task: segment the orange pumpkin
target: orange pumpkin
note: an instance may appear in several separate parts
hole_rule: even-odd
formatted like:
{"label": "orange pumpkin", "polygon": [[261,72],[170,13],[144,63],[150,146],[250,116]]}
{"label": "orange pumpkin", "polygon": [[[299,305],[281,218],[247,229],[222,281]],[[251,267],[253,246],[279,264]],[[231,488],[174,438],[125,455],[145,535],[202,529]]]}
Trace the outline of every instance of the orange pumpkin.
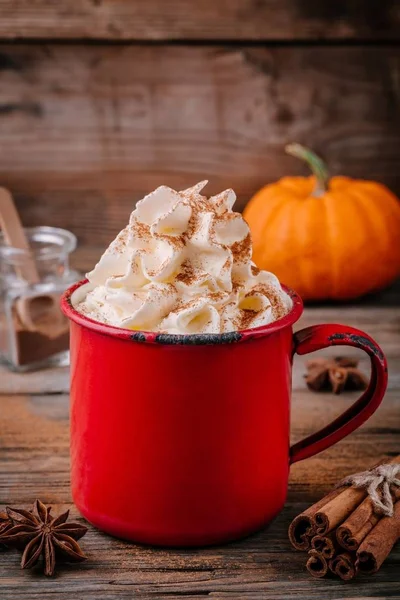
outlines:
{"label": "orange pumpkin", "polygon": [[287,177],[264,187],[251,199],[244,212],[244,216],[250,226],[253,242],[253,259],[259,268],[274,272],[282,282],[292,287],[305,299],[312,300],[331,299],[350,299],[383,288],[400,274],[400,201],[385,186],[377,182],[352,179],[348,177],[338,176],[329,179],[325,165],[314,153],[298,144],[290,144],[286,150],[292,155],[305,160],[315,175],[308,177]]}

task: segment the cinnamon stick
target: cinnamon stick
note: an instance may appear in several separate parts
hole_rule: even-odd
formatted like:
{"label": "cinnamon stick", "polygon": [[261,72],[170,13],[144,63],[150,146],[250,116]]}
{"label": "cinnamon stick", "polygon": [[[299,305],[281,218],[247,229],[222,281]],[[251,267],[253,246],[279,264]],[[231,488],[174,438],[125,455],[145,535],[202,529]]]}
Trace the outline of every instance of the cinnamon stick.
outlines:
{"label": "cinnamon stick", "polygon": [[321,578],[327,575],[329,569],[327,561],[325,557],[314,549],[313,549],[308,552],[309,557],[306,564],[306,568],[311,575],[316,578]]}
{"label": "cinnamon stick", "polygon": [[335,534],[333,531],[325,536],[319,535],[315,535],[311,540],[311,544],[312,548],[322,555],[324,558],[329,559],[333,557],[336,551],[338,546]]}
{"label": "cinnamon stick", "polygon": [[293,546],[298,550],[306,551],[310,549],[312,536],[315,532],[313,519],[316,512],[320,511],[325,505],[336,498],[343,490],[343,488],[333,490],[327,495],[304,511],[293,520],[289,528],[289,539]]}
{"label": "cinnamon stick", "polygon": [[356,565],[360,572],[369,574],[377,572],[380,567],[389,554],[394,545],[400,538],[400,501],[397,501],[394,507],[394,515],[391,517],[383,517],[366,537],[361,544],[357,552],[357,558]]}
{"label": "cinnamon stick", "polygon": [[[356,551],[359,547],[361,543],[373,528],[380,520],[383,517],[375,511],[372,499],[368,496],[345,521],[337,528],[336,535],[339,544],[345,549],[351,551]],[[393,501],[400,500],[400,488],[396,488],[392,491]],[[390,464],[400,464],[400,454],[389,461],[384,461]]]}
{"label": "cinnamon stick", "polygon": [[[339,526],[336,532],[338,543],[345,549],[352,551],[356,551],[362,542],[370,532],[383,517],[375,512],[371,499],[368,496],[341,526]],[[393,493],[393,500],[400,500],[400,488]]]}
{"label": "cinnamon stick", "polygon": [[355,558],[348,553],[342,553],[332,558],[329,562],[329,569],[343,580],[347,581],[353,579],[357,573],[357,568],[355,564]]}
{"label": "cinnamon stick", "polygon": [[316,534],[325,535],[334,529],[346,519],[357,507],[363,500],[366,497],[367,493],[365,489],[358,489],[353,487],[343,488],[340,494],[332,499],[314,514],[314,526]]}

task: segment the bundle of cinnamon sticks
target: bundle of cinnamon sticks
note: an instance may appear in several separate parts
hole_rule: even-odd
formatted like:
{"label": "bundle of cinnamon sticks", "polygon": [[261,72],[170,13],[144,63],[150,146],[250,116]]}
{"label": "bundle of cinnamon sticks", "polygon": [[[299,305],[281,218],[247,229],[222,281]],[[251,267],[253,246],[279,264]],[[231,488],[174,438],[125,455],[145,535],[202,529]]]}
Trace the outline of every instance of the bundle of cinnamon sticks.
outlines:
{"label": "bundle of cinnamon sticks", "polygon": [[[289,537],[292,544],[296,549],[309,552],[306,567],[313,577],[321,578],[331,572],[344,580],[350,580],[359,573],[375,573],[381,566],[400,536],[400,486],[390,487],[383,482],[382,486],[386,485],[386,492],[391,503],[390,516],[384,516],[381,510],[377,510],[378,497],[366,487],[360,487],[341,485],[295,518],[289,527]],[[385,465],[400,465],[400,455],[393,459],[384,461]],[[385,491],[381,486],[376,492],[382,496]]]}

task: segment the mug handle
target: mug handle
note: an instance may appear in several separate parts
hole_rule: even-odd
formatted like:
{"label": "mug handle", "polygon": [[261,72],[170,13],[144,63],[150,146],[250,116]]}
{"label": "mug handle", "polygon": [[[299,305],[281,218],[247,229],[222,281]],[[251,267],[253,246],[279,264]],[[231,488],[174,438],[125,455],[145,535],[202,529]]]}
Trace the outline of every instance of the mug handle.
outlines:
{"label": "mug handle", "polygon": [[373,414],[380,404],[386,391],[388,376],[386,359],[381,349],[375,341],[364,332],[347,326],[332,324],[326,324],[305,328],[294,334],[294,353],[302,355],[328,347],[347,345],[362,349],[370,356],[371,364],[371,377],[368,387],[362,396],[347,410],[325,427],[290,447],[290,464],[294,463],[312,456],[330,447],[352,432],[362,424]]}

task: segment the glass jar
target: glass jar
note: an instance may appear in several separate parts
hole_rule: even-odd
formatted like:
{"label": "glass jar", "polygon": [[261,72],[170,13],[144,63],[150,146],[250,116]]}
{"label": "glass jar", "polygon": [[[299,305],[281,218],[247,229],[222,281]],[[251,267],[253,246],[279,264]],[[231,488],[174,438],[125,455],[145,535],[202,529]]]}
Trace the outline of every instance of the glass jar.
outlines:
{"label": "glass jar", "polygon": [[[65,365],[69,363],[69,331],[67,319],[62,313],[59,306],[60,296],[70,285],[79,279],[79,273],[69,268],[69,255],[76,247],[77,240],[73,233],[63,229],[43,226],[24,229],[32,252],[8,246],[5,242],[4,236],[0,233],[0,360],[16,371],[26,371],[52,366]],[[25,279],[33,257],[38,277],[34,283]]]}

